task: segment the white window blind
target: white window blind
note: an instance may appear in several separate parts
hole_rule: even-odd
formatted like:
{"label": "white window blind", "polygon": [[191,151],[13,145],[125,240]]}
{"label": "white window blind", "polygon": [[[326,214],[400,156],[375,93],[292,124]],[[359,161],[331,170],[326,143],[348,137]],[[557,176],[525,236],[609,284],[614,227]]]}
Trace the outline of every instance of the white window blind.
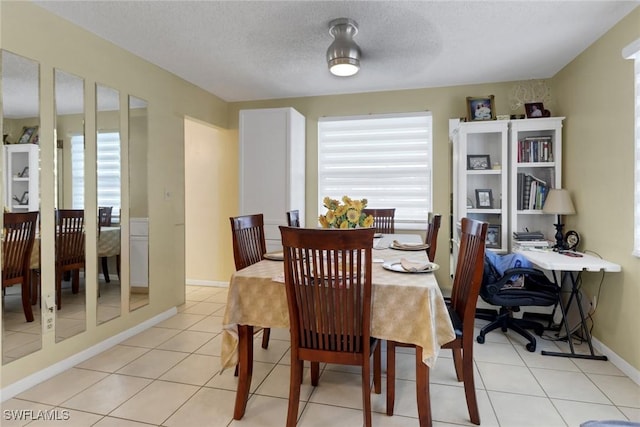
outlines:
{"label": "white window blind", "polygon": [[[97,144],[97,165],[96,169],[97,177],[97,200],[98,206],[113,206],[112,218],[118,222],[121,205],[120,147],[119,132],[109,132],[107,133],[98,133]],[[84,209],[84,140],[83,136],[72,137],[72,174],[73,178],[72,193],[72,203],[74,209]]]}
{"label": "white window blind", "polygon": [[422,113],[321,118],[318,123],[318,214],[324,214],[323,198],[328,197],[340,200],[344,194],[354,199],[367,198],[369,208],[396,208],[395,227],[399,229],[411,229],[424,228],[432,205],[432,113]]}
{"label": "white window blind", "polygon": [[634,138],[635,144],[635,178],[634,207],[634,242],[633,255],[640,257],[640,39],[638,39],[623,49],[622,53],[624,58],[634,60],[634,64],[635,110],[635,134]]}

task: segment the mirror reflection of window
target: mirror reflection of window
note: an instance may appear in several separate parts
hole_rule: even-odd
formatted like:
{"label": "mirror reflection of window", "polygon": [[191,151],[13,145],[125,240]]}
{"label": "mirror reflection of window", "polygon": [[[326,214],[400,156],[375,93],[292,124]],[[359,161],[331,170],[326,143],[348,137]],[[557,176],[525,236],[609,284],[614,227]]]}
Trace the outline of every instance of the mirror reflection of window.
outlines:
{"label": "mirror reflection of window", "polygon": [[120,226],[121,208],[121,149],[120,126],[120,95],[117,90],[103,85],[96,85],[96,136],[95,159],[97,204],[95,209],[97,226],[96,258],[98,291],[97,298],[97,323],[102,324],[121,315],[121,289],[122,283],[120,275],[121,257],[121,230]]}
{"label": "mirror reflection of window", "polygon": [[[84,209],[84,203],[74,204],[72,199],[73,191],[74,160],[78,160],[78,153],[74,153],[74,138],[84,142],[84,79],[56,68],[55,73],[55,146],[54,157],[56,181],[56,188],[55,205],[56,209]],[[57,342],[76,335],[86,330],[86,310],[87,306],[86,295],[86,271],[83,269],[78,272],[79,285],[75,292],[73,288],[72,272],[64,275],[61,283],[62,292],[60,309],[56,313],[56,320],[55,325]],[[81,143],[80,148],[81,167],[84,167],[84,147]],[[64,269],[61,261],[56,263],[56,268]],[[84,190],[79,196],[84,200]],[[60,238],[56,232],[56,239]]]}

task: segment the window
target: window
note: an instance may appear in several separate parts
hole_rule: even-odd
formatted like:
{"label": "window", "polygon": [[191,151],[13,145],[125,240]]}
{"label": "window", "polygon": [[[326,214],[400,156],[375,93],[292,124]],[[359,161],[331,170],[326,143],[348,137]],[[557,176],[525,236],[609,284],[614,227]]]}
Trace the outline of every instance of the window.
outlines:
{"label": "window", "polygon": [[[97,141],[97,200],[98,206],[113,206],[113,219],[119,222],[119,214],[121,207],[120,146],[119,132],[110,132],[108,133],[99,133]],[[71,140],[72,180],[72,205],[74,209],[84,209],[84,136],[73,136]]]}
{"label": "window", "polygon": [[638,39],[623,49],[622,53],[624,58],[634,60],[635,64],[634,72],[635,80],[634,84],[635,86],[635,177],[634,210],[634,244],[633,255],[640,257],[640,39]]}
{"label": "window", "polygon": [[395,227],[401,229],[425,228],[428,215],[432,208],[432,120],[431,113],[402,114],[320,118],[318,125],[318,214],[324,214],[323,197],[341,199],[345,194],[354,199],[367,198],[369,208],[396,208]]}

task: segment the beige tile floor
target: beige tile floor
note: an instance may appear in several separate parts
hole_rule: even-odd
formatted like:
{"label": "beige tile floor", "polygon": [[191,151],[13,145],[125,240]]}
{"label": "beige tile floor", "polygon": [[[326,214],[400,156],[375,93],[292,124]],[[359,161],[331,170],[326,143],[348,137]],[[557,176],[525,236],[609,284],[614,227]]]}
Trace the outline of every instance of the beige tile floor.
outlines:
{"label": "beige tile floor", "polygon": [[[274,329],[268,350],[262,350],[256,337],[254,375],[246,415],[240,422],[232,419],[236,382],[231,369],[219,374],[220,334],[227,289],[187,286],[187,303],[180,307],[178,314],[47,381],[38,385],[3,403],[3,427],[20,425],[109,426],[261,426],[283,426],[286,418],[289,377],[289,352],[288,331]],[[611,419],[640,421],[640,388],[609,362],[540,356],[539,350],[563,348],[552,341],[539,340],[537,353],[528,353],[519,338],[499,332],[488,334],[486,343],[475,347],[476,383],[482,426],[535,427],[574,426],[591,419]],[[303,427],[362,426],[360,379],[357,369],[329,365],[323,367],[319,386],[315,389],[309,385],[308,371],[302,386],[298,425]],[[456,381],[449,351],[443,351],[431,373],[430,388],[435,427],[470,425],[462,385]],[[397,357],[396,414],[390,418],[385,413],[385,395],[372,395],[373,425],[384,427],[418,426],[415,400],[415,369],[411,350],[403,349]],[[51,410],[65,421],[36,421],[29,423],[5,419],[5,410]]]}

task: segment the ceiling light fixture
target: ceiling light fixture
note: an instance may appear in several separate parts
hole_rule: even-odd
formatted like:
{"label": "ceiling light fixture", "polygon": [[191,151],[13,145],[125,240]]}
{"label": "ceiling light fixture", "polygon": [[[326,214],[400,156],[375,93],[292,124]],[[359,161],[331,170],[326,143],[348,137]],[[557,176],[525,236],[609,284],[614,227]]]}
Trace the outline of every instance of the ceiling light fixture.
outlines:
{"label": "ceiling light fixture", "polygon": [[340,18],[331,21],[329,24],[329,33],[334,37],[334,41],[329,47],[326,54],[329,69],[332,74],[343,77],[351,76],[359,72],[361,51],[359,47],[352,38],[358,33],[358,25],[354,20],[347,18]]}

